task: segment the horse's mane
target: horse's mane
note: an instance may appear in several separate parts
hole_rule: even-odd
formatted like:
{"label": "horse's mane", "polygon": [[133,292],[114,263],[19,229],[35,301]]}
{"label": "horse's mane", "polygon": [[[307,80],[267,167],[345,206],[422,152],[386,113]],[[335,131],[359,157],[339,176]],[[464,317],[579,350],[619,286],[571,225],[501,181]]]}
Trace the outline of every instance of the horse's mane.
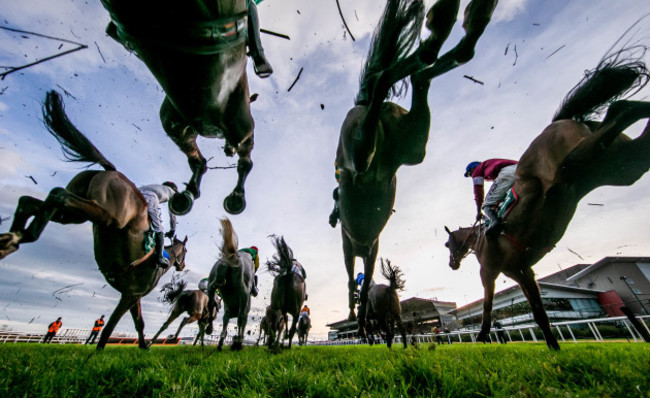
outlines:
{"label": "horse's mane", "polygon": [[271,238],[276,249],[277,253],[273,255],[272,259],[267,261],[266,264],[267,269],[272,275],[276,276],[280,274],[288,274],[293,265],[293,252],[284,239],[283,236],[278,237],[274,235]]}
{"label": "horse's mane", "polygon": [[187,284],[183,279],[177,282],[173,280],[163,285],[160,291],[163,292],[162,302],[169,303],[173,303],[180,295],[184,290]]}
{"label": "horse's mane", "polygon": [[371,88],[369,82],[375,74],[392,66],[408,56],[411,50],[418,41],[420,32],[424,19],[424,5],[422,0],[388,0],[379,24],[374,33],[366,61],[361,73],[359,94],[356,98],[367,98],[370,103],[373,99],[371,96],[381,96],[382,101],[390,95],[400,96],[406,93],[408,86],[404,80],[399,84],[395,83],[387,93],[366,92]]}
{"label": "horse's mane", "polygon": [[385,259],[381,258],[381,272],[384,277],[389,280],[391,289],[396,291],[398,290],[402,291],[405,287],[405,282],[403,278],[403,273],[399,267],[392,265],[389,259]]}
{"label": "horse's mane", "polygon": [[600,61],[597,67],[592,70],[586,71],[583,78],[567,95],[553,118],[553,122],[563,119],[572,119],[583,122],[592,120],[606,109],[615,101],[621,98],[628,97],[635,94],[645,86],[650,78],[649,72],[643,60],[649,47],[639,42],[631,42],[633,37],[619,45],[621,41],[646,15],[633,24],[614,44],[606,53]]}
{"label": "horse's mane", "polygon": [[224,217],[225,218],[220,219],[221,227],[221,234],[223,239],[223,243],[220,247],[220,250],[224,259],[229,262],[233,261],[237,255],[238,243],[238,239],[231,222],[228,218]]}
{"label": "horse's mane", "polygon": [[60,143],[66,160],[72,162],[88,162],[92,164],[98,164],[106,170],[113,171],[117,170],[115,166],[109,161],[104,156],[72,123],[68,118],[65,112],[63,102],[61,96],[55,91],[52,90],[47,92],[45,102],[43,106],[43,118],[47,129],[54,138]]}

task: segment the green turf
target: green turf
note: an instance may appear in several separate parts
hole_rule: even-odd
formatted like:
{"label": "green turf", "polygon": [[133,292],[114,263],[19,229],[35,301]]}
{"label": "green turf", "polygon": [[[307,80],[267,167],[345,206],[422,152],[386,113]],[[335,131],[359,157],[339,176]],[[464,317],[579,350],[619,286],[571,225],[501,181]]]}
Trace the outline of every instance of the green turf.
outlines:
{"label": "green turf", "polygon": [[0,344],[0,397],[21,396],[121,396],[270,396],[281,397],[304,396],[327,397],[376,396],[477,397],[493,396],[502,397],[650,397],[650,345],[642,343],[595,343],[563,344],[560,352],[550,352],[544,344],[523,344],[491,345],[456,344],[439,346],[435,349],[427,345],[407,348],[395,347],[390,351],[384,346],[295,347],[275,354],[262,347],[247,347],[241,352],[215,352],[215,347],[154,347],[146,352],[134,347],[108,347],[105,351],[96,353],[94,347],[24,344]]}

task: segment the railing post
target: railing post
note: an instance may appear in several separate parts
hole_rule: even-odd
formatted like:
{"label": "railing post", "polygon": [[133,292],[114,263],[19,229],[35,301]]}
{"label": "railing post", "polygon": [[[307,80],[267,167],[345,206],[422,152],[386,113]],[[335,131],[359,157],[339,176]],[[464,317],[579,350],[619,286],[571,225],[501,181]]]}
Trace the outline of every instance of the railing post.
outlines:
{"label": "railing post", "polygon": [[573,333],[571,328],[570,325],[566,324],[568,325],[566,325],[569,332],[575,344],[576,343],[577,345],[577,341],[574,334]]}
{"label": "railing post", "polygon": [[561,331],[561,330],[560,326],[556,326],[556,328],[563,342],[567,342],[566,341]]}

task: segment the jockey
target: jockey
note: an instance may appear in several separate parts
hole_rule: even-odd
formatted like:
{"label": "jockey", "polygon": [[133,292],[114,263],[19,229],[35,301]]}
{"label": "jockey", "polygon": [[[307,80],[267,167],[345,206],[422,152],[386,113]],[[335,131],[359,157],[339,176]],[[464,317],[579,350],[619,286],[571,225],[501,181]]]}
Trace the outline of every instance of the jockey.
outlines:
{"label": "jockey", "polygon": [[305,304],[301,310],[299,316],[298,320],[299,322],[301,318],[305,317],[305,316],[309,318],[310,314],[310,310],[309,307]]}
{"label": "jockey", "polygon": [[[259,262],[258,249],[256,246],[252,246],[248,248],[243,248],[238,251],[245,252],[251,255],[254,262],[255,268],[255,272],[259,269]],[[255,298],[258,294],[258,286],[257,288],[258,281],[258,277],[255,273],[253,283],[251,290],[251,295]]]}
{"label": "jockey", "polygon": [[[206,278],[201,279],[199,283],[198,284],[198,289],[204,293],[209,296],[208,291],[209,277],[204,277]],[[216,294],[214,298],[217,305],[220,305],[221,299],[221,294],[218,288],[214,290]]]}
{"label": "jockey", "polygon": [[[265,78],[269,76],[273,73],[273,69],[265,57],[260,38],[259,23],[258,13],[255,0],[248,0],[248,25],[247,42],[249,49],[251,58],[253,59],[255,73],[261,78]],[[256,2],[262,2],[260,0]]]}
{"label": "jockey", "polygon": [[[477,206],[477,221],[481,221],[483,211],[488,220],[489,225],[485,232],[487,236],[498,233],[500,226],[500,221],[497,216],[496,211],[494,207],[505,197],[508,191],[514,184],[517,161],[504,159],[490,159],[482,162],[475,161],[468,164],[466,168],[464,176],[472,178],[474,186],[475,201]],[[494,181],[487,194],[484,200],[484,180]]]}
{"label": "jockey", "polygon": [[175,215],[169,209],[170,225],[170,229],[168,233],[164,235],[164,229],[160,204],[167,202],[173,194],[178,192],[176,185],[172,182],[165,182],[161,185],[147,185],[138,188],[146,200],[148,214],[152,228],[154,232],[155,246],[155,256],[159,267],[167,269],[170,265],[168,260],[164,255],[164,237],[166,236],[171,238],[175,235],[176,221]]}

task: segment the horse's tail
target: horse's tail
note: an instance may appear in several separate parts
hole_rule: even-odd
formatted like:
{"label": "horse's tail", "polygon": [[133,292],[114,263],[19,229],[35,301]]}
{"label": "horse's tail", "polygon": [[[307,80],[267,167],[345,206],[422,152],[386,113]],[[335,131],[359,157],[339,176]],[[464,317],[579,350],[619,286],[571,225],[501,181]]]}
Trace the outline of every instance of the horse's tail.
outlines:
{"label": "horse's tail", "polygon": [[381,270],[382,274],[385,278],[389,280],[390,283],[389,288],[394,291],[403,290],[405,286],[405,282],[403,278],[403,274],[399,267],[392,265],[388,259],[381,258]]}
{"label": "horse's tail", "polygon": [[282,275],[289,274],[293,265],[293,252],[282,236],[278,237],[274,235],[271,238],[276,249],[277,253],[273,255],[272,259],[267,261],[266,265],[269,272],[275,275]]}
{"label": "horse's tail", "polygon": [[227,217],[223,217],[225,218],[220,219],[221,227],[221,234],[223,239],[223,243],[220,249],[223,259],[231,264],[239,263],[236,261],[238,246],[238,238],[235,232],[231,222]]}
{"label": "horse's tail", "polygon": [[[381,95],[384,100],[388,95],[399,96],[406,92],[407,85],[405,81],[398,85],[398,81],[385,93],[368,92],[371,88],[370,81],[374,75],[396,64],[408,56],[411,50],[419,40],[419,35],[424,19],[424,5],[422,0],[388,0],[385,10],[379,24],[374,33],[367,58],[361,73],[359,93],[356,99],[365,98],[372,102],[371,96]],[[354,105],[359,105],[359,101]]]}
{"label": "horse's tail", "polygon": [[586,72],[582,80],[572,88],[563,101],[560,108],[554,116],[553,121],[564,119],[572,119],[582,122],[590,121],[609,106],[613,102],[623,97],[628,97],[639,91],[647,84],[650,76],[643,59],[649,47],[639,44],[634,44],[611,53],[611,50],[603,57],[596,68]]}
{"label": "horse's tail", "polygon": [[52,90],[47,92],[45,102],[43,106],[43,116],[45,124],[48,130],[56,139],[62,147],[66,160],[73,162],[88,162],[92,164],[98,164],[106,170],[115,171],[116,167],[108,160],[104,156],[72,123],[68,118],[65,112],[63,102],[61,97],[57,92]]}
{"label": "horse's tail", "polygon": [[164,294],[161,302],[171,303],[170,304],[174,302],[181,294],[184,290],[187,284],[184,280],[181,280],[177,282],[172,281],[162,286],[161,290]]}

